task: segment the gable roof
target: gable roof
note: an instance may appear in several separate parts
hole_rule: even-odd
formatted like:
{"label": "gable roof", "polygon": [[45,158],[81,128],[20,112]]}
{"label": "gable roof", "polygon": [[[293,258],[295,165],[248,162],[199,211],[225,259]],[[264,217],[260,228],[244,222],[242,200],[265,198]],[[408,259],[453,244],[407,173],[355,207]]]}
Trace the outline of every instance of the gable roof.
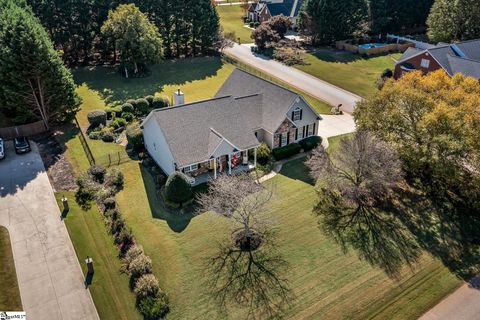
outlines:
{"label": "gable roof", "polygon": [[296,17],[302,5],[303,0],[262,0],[256,4],[253,8],[255,11],[260,12],[267,6],[269,13],[270,11],[271,16],[282,15],[289,17]]}
{"label": "gable roof", "polygon": [[294,102],[299,96],[298,94],[274,83],[263,79],[241,70],[235,69],[216,94],[216,97],[227,95],[232,95],[238,97],[246,96],[259,93],[262,93],[263,99],[261,107],[261,127],[270,132],[274,132],[285,118],[287,112]]}
{"label": "gable roof", "polygon": [[480,79],[480,39],[450,44],[441,43],[434,47],[424,50],[413,49],[408,48],[398,61],[397,64],[405,62],[414,57],[420,54],[429,53],[450,76],[452,76],[456,73],[461,73],[466,76],[471,76]]}

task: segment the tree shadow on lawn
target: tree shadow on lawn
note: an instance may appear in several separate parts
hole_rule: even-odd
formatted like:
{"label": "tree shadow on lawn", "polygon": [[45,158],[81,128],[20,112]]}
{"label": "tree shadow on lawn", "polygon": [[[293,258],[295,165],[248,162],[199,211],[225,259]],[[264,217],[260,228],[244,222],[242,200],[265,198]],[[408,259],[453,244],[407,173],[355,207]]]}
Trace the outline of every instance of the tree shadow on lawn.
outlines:
{"label": "tree shadow on lawn", "polygon": [[152,176],[143,166],[140,162],[139,167],[142,177],[148,199],[149,207],[154,218],[157,219],[165,220],[172,231],[179,233],[185,230],[189,224],[191,220],[195,216],[193,210],[185,212],[180,212],[180,210],[173,210],[167,209],[164,205],[162,201],[157,193],[157,189]]}
{"label": "tree shadow on lawn", "polygon": [[441,260],[446,267],[460,278],[467,281],[480,272],[480,223],[480,212],[473,212],[456,203],[438,199],[432,200],[417,191],[408,190],[403,192],[398,206],[393,207],[397,215],[416,237],[417,241],[422,248]]}
{"label": "tree shadow on lawn", "polygon": [[363,56],[359,54],[343,51],[326,48],[327,49],[318,49],[307,52],[309,53],[318,59],[325,62],[332,63],[342,63],[346,64],[360,60],[368,60],[380,56],[384,56],[384,54],[368,56]]}
{"label": "tree shadow on lawn", "polygon": [[216,75],[218,71],[222,68],[223,62],[219,57],[202,57],[178,60],[167,60],[156,65],[149,67],[152,73],[149,77],[141,78],[133,78],[127,79],[120,75],[117,67],[107,66],[77,68],[73,73],[75,81],[78,85],[85,84],[90,88],[100,93],[104,99],[108,99],[110,102],[119,101],[123,102],[128,99],[142,98],[148,95],[153,95],[157,92],[162,91],[163,87],[167,85],[181,85],[187,82],[198,80],[202,80]]}
{"label": "tree shadow on lawn", "polygon": [[288,162],[283,165],[280,174],[281,174],[291,179],[299,180],[312,186],[316,185],[315,184],[315,180],[310,176],[310,171],[304,163],[306,157],[295,159]]}

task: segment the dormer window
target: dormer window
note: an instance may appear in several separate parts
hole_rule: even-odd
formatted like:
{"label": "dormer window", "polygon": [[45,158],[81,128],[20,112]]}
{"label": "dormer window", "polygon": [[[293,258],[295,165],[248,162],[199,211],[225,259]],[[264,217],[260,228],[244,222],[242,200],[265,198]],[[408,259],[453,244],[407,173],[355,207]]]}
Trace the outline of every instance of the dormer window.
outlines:
{"label": "dormer window", "polygon": [[421,67],[428,69],[430,64],[430,60],[426,59],[422,59],[421,62]]}
{"label": "dormer window", "polygon": [[295,108],[292,113],[292,120],[294,121],[298,121],[302,119],[302,109],[300,108]]}

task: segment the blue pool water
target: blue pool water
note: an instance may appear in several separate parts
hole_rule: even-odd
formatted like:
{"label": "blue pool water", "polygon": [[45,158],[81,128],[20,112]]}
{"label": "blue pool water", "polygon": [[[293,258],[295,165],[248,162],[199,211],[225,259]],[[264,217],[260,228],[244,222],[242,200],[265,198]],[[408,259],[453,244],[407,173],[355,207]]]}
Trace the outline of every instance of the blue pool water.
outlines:
{"label": "blue pool water", "polygon": [[385,43],[367,43],[369,44],[365,44],[359,45],[360,48],[367,49],[378,47],[382,47],[388,45]]}

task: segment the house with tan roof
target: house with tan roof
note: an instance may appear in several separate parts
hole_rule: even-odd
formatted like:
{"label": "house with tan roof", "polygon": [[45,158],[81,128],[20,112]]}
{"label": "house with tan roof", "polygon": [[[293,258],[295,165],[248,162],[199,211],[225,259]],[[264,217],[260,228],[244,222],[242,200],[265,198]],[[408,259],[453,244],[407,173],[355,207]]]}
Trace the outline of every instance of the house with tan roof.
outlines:
{"label": "house with tan roof", "polygon": [[181,97],[180,102],[171,107],[153,110],[142,123],[145,146],[150,155],[168,176],[175,171],[181,171],[190,177],[192,184],[198,184],[224,173],[230,174],[240,171],[252,170],[257,165],[256,150],[263,141],[272,149],[282,147],[317,134],[320,116],[301,95],[276,84],[240,70],[235,69],[213,98],[190,103],[183,103],[183,93],[179,91],[175,94]]}

